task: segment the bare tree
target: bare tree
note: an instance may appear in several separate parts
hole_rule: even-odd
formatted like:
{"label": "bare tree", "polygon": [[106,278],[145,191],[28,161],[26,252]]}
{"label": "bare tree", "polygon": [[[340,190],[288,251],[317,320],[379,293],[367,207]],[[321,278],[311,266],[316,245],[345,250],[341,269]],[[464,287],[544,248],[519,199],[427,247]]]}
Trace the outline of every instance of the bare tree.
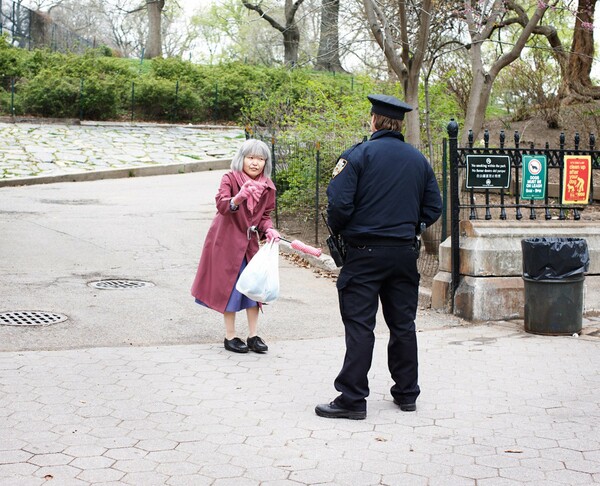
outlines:
{"label": "bare tree", "polygon": [[341,64],[340,58],[339,35],[339,14],[340,0],[322,0],[321,11],[320,36],[319,46],[316,65],[315,66],[317,70],[324,70],[338,72],[346,72]]}
{"label": "bare tree", "polygon": [[[471,58],[472,81],[465,119],[465,129],[472,129],[475,137],[482,131],[485,116],[485,112],[488,105],[493,84],[500,71],[514,61],[518,59],[528,40],[534,33],[547,10],[557,4],[559,0],[555,0],[547,2],[537,1],[535,10],[530,17],[517,2],[510,0],[495,0],[487,9],[485,4],[478,3],[474,7],[471,1],[464,1],[461,14],[468,27],[471,42],[467,46]],[[490,40],[495,31],[508,26],[521,27],[516,39],[508,51],[499,50],[495,60],[484,59],[484,45],[486,41]],[[466,143],[469,131],[464,129],[461,142]]]}
{"label": "bare tree", "polygon": [[265,11],[260,3],[254,4],[250,3],[246,0],[242,0],[243,5],[248,9],[257,12],[261,18],[267,21],[270,25],[281,33],[283,37],[284,53],[284,60],[285,64],[292,66],[296,65],[298,61],[298,57],[300,40],[300,30],[295,19],[298,9],[304,0],[285,0],[284,14],[285,20],[284,24],[279,22]]}
{"label": "bare tree", "polygon": [[420,145],[419,86],[420,73],[424,60],[429,38],[432,10],[432,0],[413,1],[409,0],[399,0],[396,6],[397,15],[393,17],[385,13],[379,4],[374,0],[364,0],[364,6],[371,31],[384,54],[390,68],[395,73],[402,84],[405,100],[409,104],[414,107],[413,111],[408,113],[406,117],[406,140],[415,145]]}

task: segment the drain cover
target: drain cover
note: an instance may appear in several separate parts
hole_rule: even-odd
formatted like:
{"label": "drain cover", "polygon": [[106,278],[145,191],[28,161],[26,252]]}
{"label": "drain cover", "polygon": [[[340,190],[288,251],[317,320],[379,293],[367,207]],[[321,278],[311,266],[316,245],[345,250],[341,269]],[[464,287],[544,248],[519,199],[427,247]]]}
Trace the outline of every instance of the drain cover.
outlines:
{"label": "drain cover", "polygon": [[37,311],[12,311],[8,312],[4,312],[0,313],[0,325],[17,326],[46,326],[59,323],[68,319],[68,317],[64,315],[49,312]]}
{"label": "drain cover", "polygon": [[154,285],[150,282],[136,280],[116,279],[106,279],[108,280],[103,280],[91,282],[88,285],[94,288],[101,289],[130,289],[137,288],[150,287]]}

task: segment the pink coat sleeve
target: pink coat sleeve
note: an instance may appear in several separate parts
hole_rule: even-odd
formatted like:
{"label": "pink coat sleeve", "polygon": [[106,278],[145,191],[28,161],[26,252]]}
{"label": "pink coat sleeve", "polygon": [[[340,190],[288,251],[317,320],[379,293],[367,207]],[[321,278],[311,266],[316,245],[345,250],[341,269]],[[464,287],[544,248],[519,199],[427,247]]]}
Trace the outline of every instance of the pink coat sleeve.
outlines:
{"label": "pink coat sleeve", "polygon": [[263,234],[270,228],[273,228],[273,224],[270,216],[275,207],[275,202],[274,191],[268,191],[268,195],[273,197],[270,197],[266,208],[261,217],[258,227],[259,231]]}
{"label": "pink coat sleeve", "polygon": [[230,201],[233,196],[239,191],[234,186],[235,182],[233,178],[226,173],[222,178],[218,191],[215,197],[217,211],[221,214],[226,214],[232,212],[230,208]]}

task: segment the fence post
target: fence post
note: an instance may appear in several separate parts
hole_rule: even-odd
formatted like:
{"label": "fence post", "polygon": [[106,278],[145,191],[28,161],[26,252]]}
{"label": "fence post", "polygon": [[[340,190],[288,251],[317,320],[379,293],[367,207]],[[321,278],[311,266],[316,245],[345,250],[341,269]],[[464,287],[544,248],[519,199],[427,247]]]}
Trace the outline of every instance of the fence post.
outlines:
{"label": "fence post", "polygon": [[459,217],[460,219],[458,172],[458,123],[452,118],[447,127],[449,138],[450,160],[451,174],[450,178],[451,184],[451,267],[452,273],[451,278],[450,301],[452,312],[454,311],[454,298],[460,276],[459,261],[460,254],[459,241]]}
{"label": "fence post", "polygon": [[134,89],[135,83],[136,82],[132,81],[131,92],[131,120],[133,123],[134,115],[134,107],[135,93],[135,87]]}
{"label": "fence post", "polygon": [[218,83],[216,83],[215,86],[215,95],[213,103],[213,121],[216,121],[217,119],[218,107]]}
{"label": "fence post", "polygon": [[442,184],[443,206],[442,218],[441,239],[442,243],[447,237],[447,214],[448,210],[447,206],[448,202],[448,184],[447,179],[448,175],[447,171],[448,155],[448,141],[444,136],[443,140],[442,151]]}
{"label": "fence post", "polygon": [[[275,136],[272,136],[271,139],[272,166],[272,179],[275,186],[277,185],[276,168],[275,141]],[[276,191],[275,204],[275,227],[277,228],[279,227],[278,220],[278,199]],[[247,134],[246,138],[249,138],[247,130],[246,132]]]}
{"label": "fence post", "polygon": [[14,103],[15,89],[15,80],[14,75],[11,79],[11,103],[10,112],[12,117],[16,116],[15,115]]}
{"label": "fence post", "polygon": [[80,84],[79,106],[79,119],[82,120],[83,118],[83,107],[84,87],[84,79],[82,78],[81,77]]}
{"label": "fence post", "polygon": [[171,121],[174,122],[177,118],[178,99],[179,87],[179,80],[177,80],[176,83],[175,99],[172,117],[171,116]]}
{"label": "fence post", "polygon": [[320,143],[318,140],[316,143],[316,183],[315,206],[315,243],[318,247],[319,241],[318,237],[319,231],[318,232],[319,221],[319,211],[320,199],[319,197],[320,191]]}

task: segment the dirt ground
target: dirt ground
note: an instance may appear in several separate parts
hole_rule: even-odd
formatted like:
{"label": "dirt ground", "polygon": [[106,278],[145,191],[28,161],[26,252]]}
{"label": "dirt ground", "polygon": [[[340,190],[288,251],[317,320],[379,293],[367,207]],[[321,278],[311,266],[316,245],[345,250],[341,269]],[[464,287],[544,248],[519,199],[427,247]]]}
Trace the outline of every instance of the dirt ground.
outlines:
{"label": "dirt ground", "polygon": [[[558,118],[559,122],[559,128],[548,128],[547,123],[541,115],[533,113],[530,118],[518,121],[512,121],[510,116],[489,120],[485,123],[484,128],[488,129],[490,134],[490,145],[498,144],[500,131],[504,130],[506,138],[504,146],[515,147],[514,136],[516,130],[519,135],[521,147],[526,147],[534,143],[535,147],[542,147],[548,142],[551,148],[559,148],[561,132],[565,134],[565,147],[573,148],[576,132],[580,137],[580,149],[588,149],[590,134],[594,134],[596,148],[600,147],[600,102],[593,102],[586,104],[574,105],[561,108]],[[479,138],[484,138],[482,133]]]}

